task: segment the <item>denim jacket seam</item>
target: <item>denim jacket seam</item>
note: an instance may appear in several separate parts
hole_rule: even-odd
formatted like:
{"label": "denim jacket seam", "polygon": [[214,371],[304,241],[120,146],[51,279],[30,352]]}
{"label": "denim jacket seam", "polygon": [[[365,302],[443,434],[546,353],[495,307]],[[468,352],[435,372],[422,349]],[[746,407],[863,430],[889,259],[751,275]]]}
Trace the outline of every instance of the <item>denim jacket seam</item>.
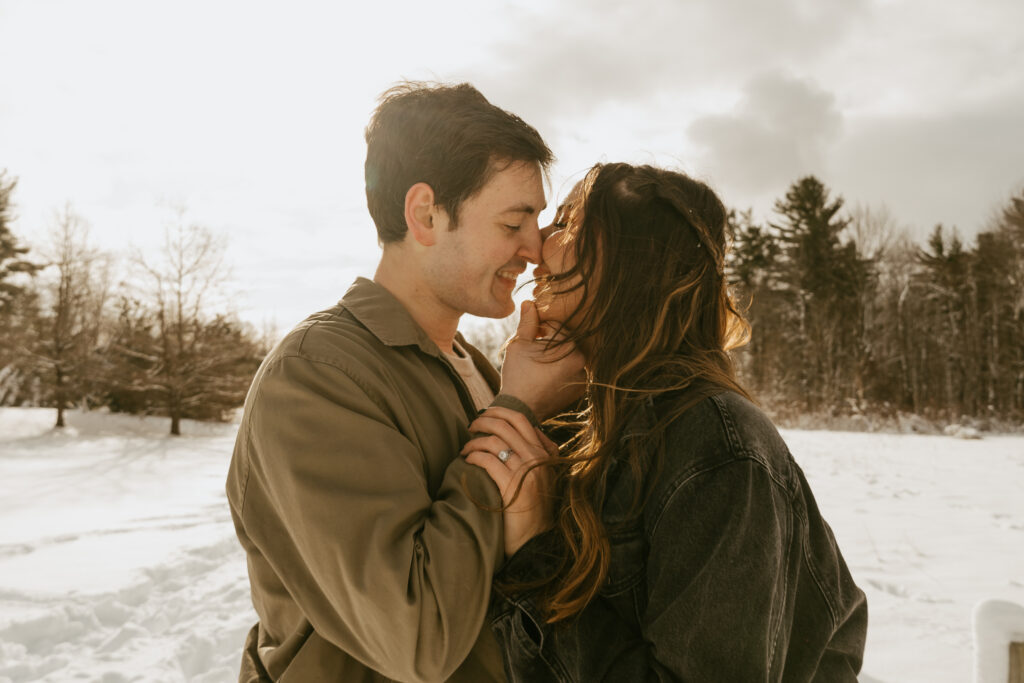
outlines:
{"label": "denim jacket seam", "polygon": [[818,570],[808,554],[809,549],[805,543],[802,556],[815,585],[820,593],[828,611],[831,621],[830,627],[834,631],[839,621],[837,610],[829,593],[825,590],[824,583],[819,576]]}
{"label": "denim jacket seam", "polygon": [[[790,523],[786,554],[786,558],[783,569],[783,576],[788,576],[789,567],[793,560],[793,546],[794,540],[797,536],[797,531],[793,523],[794,517],[800,519],[790,501],[790,514],[789,519]],[[777,623],[773,625],[774,635],[768,662],[768,671],[771,672],[778,649],[778,640],[782,630],[782,626],[784,619],[785,610],[780,608],[777,618]],[[782,582],[783,588],[783,594],[781,602],[784,605],[788,599],[789,580]],[[802,546],[806,544],[801,542]]]}
{"label": "denim jacket seam", "polygon": [[665,511],[679,490],[701,476],[735,463],[747,461],[755,463],[766,473],[773,482],[787,492],[787,501],[791,502],[788,493],[788,487],[785,482],[780,480],[773,471],[758,458],[747,452],[733,453],[731,458],[691,468],[684,471],[677,479],[660,497],[655,509],[656,515],[649,525],[650,529],[646,533],[648,542],[652,542]]}
{"label": "denim jacket seam", "polygon": [[[760,462],[778,483],[792,495],[796,493],[795,478],[792,472],[778,472],[776,468],[758,452],[749,448],[743,441],[736,426],[732,412],[723,399],[723,394],[717,394],[710,397],[721,419],[723,427],[730,450],[734,453],[743,453]],[[787,459],[791,457],[787,449]]]}
{"label": "denim jacket seam", "polygon": [[731,411],[729,410],[720,396],[716,394],[710,397],[718,412],[731,450],[735,451],[739,450],[743,450],[738,431],[732,418]]}

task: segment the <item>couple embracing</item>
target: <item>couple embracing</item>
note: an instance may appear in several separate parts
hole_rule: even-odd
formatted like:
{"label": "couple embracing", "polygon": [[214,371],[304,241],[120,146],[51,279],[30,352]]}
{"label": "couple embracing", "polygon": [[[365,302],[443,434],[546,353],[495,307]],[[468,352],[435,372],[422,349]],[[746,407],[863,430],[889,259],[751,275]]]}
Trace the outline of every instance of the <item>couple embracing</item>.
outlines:
{"label": "couple embracing", "polygon": [[[726,211],[711,188],[676,171],[617,163],[595,165],[560,203],[550,226],[538,224],[546,203],[543,180],[553,155],[536,131],[521,119],[491,104],[473,86],[406,83],[385,92],[367,128],[366,195],[383,253],[373,280],[359,278],[337,305],[304,320],[267,356],[248,393],[226,488],[238,537],[246,552],[253,604],[259,617],[244,645],[240,681],[594,682],[599,681],[856,681],[865,642],[867,608],[802,473],[775,428],[738,383],[728,354],[750,331],[729,295],[724,272]],[[532,263],[535,285],[499,372],[457,332],[463,314],[500,318],[513,314],[515,281]]]}

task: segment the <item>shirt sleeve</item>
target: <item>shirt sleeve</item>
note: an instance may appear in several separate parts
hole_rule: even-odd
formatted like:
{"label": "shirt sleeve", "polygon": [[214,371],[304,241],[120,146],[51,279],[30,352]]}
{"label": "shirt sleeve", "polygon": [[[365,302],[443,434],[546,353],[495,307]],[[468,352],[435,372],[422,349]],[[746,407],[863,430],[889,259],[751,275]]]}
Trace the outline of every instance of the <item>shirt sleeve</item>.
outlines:
{"label": "shirt sleeve", "polygon": [[535,428],[541,428],[541,424],[532,409],[523,401],[516,397],[509,394],[499,393],[494,399],[489,407],[502,407],[517,411],[523,414]]}
{"label": "shirt sleeve", "polygon": [[[248,495],[243,512],[247,531],[319,635],[386,677],[406,681],[443,681],[463,662],[479,635],[488,602],[492,574],[502,558],[500,495],[484,471],[467,464],[454,453],[436,495],[429,495],[423,455],[396,427],[385,402],[367,385],[334,365],[288,356],[266,369],[250,409],[250,480],[257,477],[263,498],[256,506]],[[274,517],[273,523],[261,523],[264,514]]]}

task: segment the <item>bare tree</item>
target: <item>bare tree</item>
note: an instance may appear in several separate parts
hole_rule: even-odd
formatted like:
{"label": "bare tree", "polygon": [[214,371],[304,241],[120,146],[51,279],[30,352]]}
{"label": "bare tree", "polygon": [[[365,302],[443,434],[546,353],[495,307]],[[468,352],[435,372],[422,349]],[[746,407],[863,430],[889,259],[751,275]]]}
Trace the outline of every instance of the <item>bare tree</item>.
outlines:
{"label": "bare tree", "polygon": [[855,242],[862,258],[873,261],[881,260],[891,248],[895,248],[899,242],[905,238],[906,228],[901,226],[886,204],[875,207],[864,204],[857,204],[850,212],[850,222],[845,229],[843,237],[851,239]]}
{"label": "bare tree", "polygon": [[44,369],[43,376],[48,389],[49,400],[57,410],[56,427],[65,427],[64,413],[68,407],[87,396],[94,379],[93,372],[103,326],[104,311],[109,291],[110,262],[108,257],[89,245],[88,224],[67,204],[55,217],[48,244],[42,253],[47,260],[44,272],[51,271],[49,282],[44,287],[45,306],[36,357]]}
{"label": "bare tree", "polygon": [[170,434],[179,436],[182,417],[219,417],[223,408],[240,404],[252,372],[259,361],[255,347],[230,316],[210,314],[221,294],[220,288],[228,278],[224,264],[225,242],[205,227],[185,221],[184,212],[179,211],[175,222],[167,228],[159,258],[146,258],[137,250],[132,259],[144,283],[140,296],[153,315],[152,334],[144,337],[148,343],[123,346],[118,351],[141,363],[145,369],[132,380],[132,390],[149,395],[159,412],[171,418]]}

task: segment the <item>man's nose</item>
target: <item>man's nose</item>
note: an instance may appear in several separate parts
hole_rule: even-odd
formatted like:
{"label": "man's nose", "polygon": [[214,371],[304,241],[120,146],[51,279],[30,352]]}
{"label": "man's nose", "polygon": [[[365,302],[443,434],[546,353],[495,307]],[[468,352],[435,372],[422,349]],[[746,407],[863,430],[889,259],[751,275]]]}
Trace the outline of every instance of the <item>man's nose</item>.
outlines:
{"label": "man's nose", "polygon": [[541,255],[543,240],[542,231],[538,226],[534,225],[523,231],[524,243],[520,250],[520,255],[531,263],[538,264],[541,262]]}

